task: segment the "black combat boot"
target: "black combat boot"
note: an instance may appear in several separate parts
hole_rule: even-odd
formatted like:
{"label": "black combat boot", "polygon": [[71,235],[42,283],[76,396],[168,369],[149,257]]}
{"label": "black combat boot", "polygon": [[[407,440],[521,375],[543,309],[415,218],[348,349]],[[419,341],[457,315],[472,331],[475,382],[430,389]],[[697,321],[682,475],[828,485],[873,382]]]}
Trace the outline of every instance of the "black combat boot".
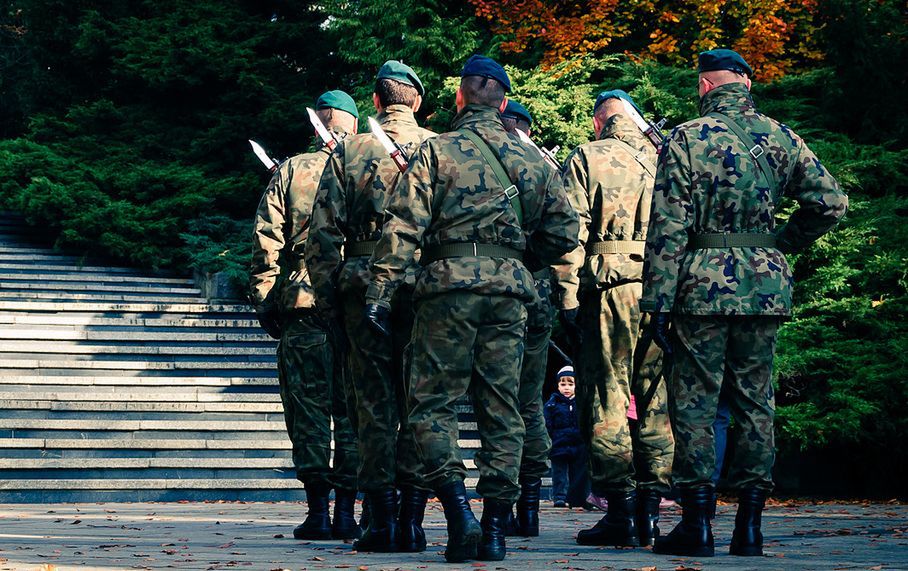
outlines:
{"label": "black combat boot", "polygon": [[615,546],[615,547],[624,546],[635,547],[640,545],[636,522],[637,500],[636,491],[632,490],[627,492],[610,492],[605,495],[608,503],[606,515],[591,529],[579,531],[577,538],[577,542],[582,545]]}
{"label": "black combat boot", "polygon": [[706,485],[692,488],[681,488],[680,493],[680,501],[682,508],[682,520],[667,536],[656,537],[653,549],[654,553],[692,557],[712,557],[714,553],[714,542],[709,515],[710,504],[713,497],[713,486]]}
{"label": "black combat boot", "polygon": [[305,482],[304,486],[306,493],[308,512],[305,521],[294,529],[293,534],[295,539],[318,540],[332,540],[332,533],[329,509],[329,503],[330,485],[323,482]]}
{"label": "black combat boot", "polygon": [[366,493],[370,505],[370,513],[369,526],[363,533],[360,539],[354,543],[354,550],[365,552],[398,552],[397,508],[397,491],[393,488],[386,488]]}
{"label": "black combat boot", "polygon": [[478,552],[478,545],[483,536],[483,530],[471,511],[463,481],[458,481],[440,487],[436,490],[436,494],[443,506],[447,525],[448,541],[445,553],[445,560],[453,563],[476,559]]}
{"label": "black combat boot", "polygon": [[638,490],[636,520],[640,546],[648,546],[652,545],[654,540],[659,534],[658,522],[659,520],[659,511],[661,500],[661,495],[656,490]]}
{"label": "black combat boot", "polygon": [[356,521],[354,514],[354,509],[357,492],[354,490],[335,489],[334,517],[332,524],[332,538],[336,540],[358,539],[361,535],[362,531]]}
{"label": "black combat boot", "polygon": [[428,497],[428,492],[408,487],[401,488],[400,505],[398,521],[399,537],[399,551],[404,552],[420,552],[425,551],[427,543],[422,525]]}
{"label": "black combat boot", "polygon": [[521,494],[516,505],[516,535],[526,537],[535,537],[539,535],[539,507],[540,503],[541,479],[528,480],[521,481]]}
{"label": "black combat boot", "polygon": [[763,538],[761,530],[761,520],[766,498],[766,491],[755,488],[742,489],[739,496],[739,503],[735,521],[735,526],[729,551],[731,555],[744,556],[763,556]]}
{"label": "black combat boot", "polygon": [[506,544],[505,540],[507,529],[508,517],[511,513],[511,503],[507,501],[489,498],[483,498],[483,511],[481,521],[482,537],[478,552],[478,559],[484,561],[502,561],[506,555]]}

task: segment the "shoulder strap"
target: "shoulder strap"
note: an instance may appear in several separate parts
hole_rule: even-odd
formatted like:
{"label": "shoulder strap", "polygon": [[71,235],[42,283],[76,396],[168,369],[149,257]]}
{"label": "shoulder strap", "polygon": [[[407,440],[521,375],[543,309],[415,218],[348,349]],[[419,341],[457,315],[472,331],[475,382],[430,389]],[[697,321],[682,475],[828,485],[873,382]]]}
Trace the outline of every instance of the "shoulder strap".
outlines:
{"label": "shoulder strap", "polygon": [[765,149],[755,141],[755,139],[743,129],[741,125],[726,115],[718,112],[713,112],[708,114],[721,119],[748,149],[750,155],[767,181],[771,189],[776,189],[777,185],[776,177],[765,156]]}
{"label": "shoulder strap", "polygon": [[647,160],[643,151],[639,151],[626,142],[620,139],[613,139],[628,150],[634,157],[634,158],[646,171],[651,177],[655,178],[656,168],[654,164]]}
{"label": "shoulder strap", "polygon": [[478,149],[483,157],[492,169],[498,181],[505,190],[505,194],[509,200],[511,205],[515,212],[519,224],[523,226],[523,215],[522,206],[519,199],[519,190],[512,182],[508,176],[500,160],[493,152],[486,142],[482,140],[477,133],[469,129],[462,129],[459,132],[469,139]]}

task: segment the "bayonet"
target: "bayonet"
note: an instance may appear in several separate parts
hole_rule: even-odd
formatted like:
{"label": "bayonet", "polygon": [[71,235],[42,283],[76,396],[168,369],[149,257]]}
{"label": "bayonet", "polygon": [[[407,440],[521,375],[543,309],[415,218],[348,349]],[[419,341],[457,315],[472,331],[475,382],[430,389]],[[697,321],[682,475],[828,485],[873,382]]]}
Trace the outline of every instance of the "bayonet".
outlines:
{"label": "bayonet", "polygon": [[626,112],[639,129],[646,135],[654,146],[658,148],[660,147],[665,137],[661,132],[661,127],[667,122],[664,118],[656,124],[652,124],[642,117],[635,107],[629,102],[623,98],[619,98]]}
{"label": "bayonet", "polygon": [[535,144],[529,136],[525,132],[520,129],[515,129],[515,132],[522,141],[536,149],[554,168],[560,171],[561,170],[561,166],[555,155],[560,147],[556,146],[551,150],[546,149]]}
{"label": "bayonet", "polygon": [[273,173],[279,168],[279,162],[275,159],[271,158],[260,144],[255,141],[250,139],[249,142],[255,154],[270,172]]}
{"label": "bayonet", "polygon": [[310,121],[319,137],[320,137],[330,152],[333,151],[337,144],[337,141],[333,134],[329,132],[315,112],[315,111],[307,107],[307,111]]}
{"label": "bayonet", "polygon": [[393,142],[387,134],[383,130],[379,123],[373,117],[369,117],[368,121],[373,134],[392,159],[401,173],[405,172],[408,166],[409,159],[404,153],[400,146]]}

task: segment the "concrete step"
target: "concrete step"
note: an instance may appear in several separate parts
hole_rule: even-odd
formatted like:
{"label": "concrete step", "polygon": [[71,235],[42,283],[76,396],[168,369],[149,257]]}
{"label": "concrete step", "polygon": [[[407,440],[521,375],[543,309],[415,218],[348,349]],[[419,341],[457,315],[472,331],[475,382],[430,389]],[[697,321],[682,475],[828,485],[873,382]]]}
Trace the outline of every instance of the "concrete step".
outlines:
{"label": "concrete step", "polygon": [[139,285],[135,283],[125,284],[111,284],[86,281],[82,283],[70,281],[60,282],[13,279],[4,278],[0,285],[0,291],[60,291],[84,293],[93,292],[113,292],[125,294],[147,294],[151,297],[169,295],[200,296],[201,290],[197,288],[183,287],[170,287],[166,285]]}
{"label": "concrete step", "polygon": [[288,456],[265,458],[230,458],[216,457],[194,458],[164,457],[129,458],[32,458],[0,459],[0,470],[56,470],[105,469],[182,468],[213,469],[250,469],[255,468],[281,470],[293,470],[292,462]]}
{"label": "concrete step", "polygon": [[109,284],[137,284],[151,288],[158,287],[185,287],[190,288],[195,287],[195,280],[188,278],[166,278],[157,276],[141,275],[128,275],[80,272],[66,272],[58,271],[42,273],[26,269],[4,270],[0,271],[4,282],[18,282],[53,283],[58,282],[62,283]]}
{"label": "concrete step", "polygon": [[48,272],[90,275],[96,273],[99,277],[108,276],[128,276],[155,279],[161,278],[165,279],[180,278],[182,277],[171,272],[159,270],[143,270],[132,268],[92,265],[80,263],[67,264],[63,263],[25,263],[21,261],[4,261],[0,260],[0,274],[22,274]]}
{"label": "concrete step", "polygon": [[88,392],[87,387],[108,387],[112,392],[131,387],[147,387],[150,392],[161,393],[161,387],[173,386],[194,388],[213,387],[276,386],[277,376],[245,377],[232,377],[220,376],[200,377],[138,375],[134,376],[70,376],[50,375],[46,376],[0,375],[0,391],[6,385],[20,385],[24,387],[32,387],[52,385],[72,386],[73,391]]}
{"label": "concrete step", "polygon": [[42,263],[48,265],[54,265],[58,264],[67,265],[81,265],[86,259],[86,257],[67,255],[60,253],[43,254],[25,253],[0,253],[0,264],[14,263],[24,265],[37,264]]}
{"label": "concrete step", "polygon": [[[195,314],[237,314],[252,315],[252,308],[247,305],[195,303],[145,303],[141,302],[125,303],[80,302],[20,301],[4,300],[0,299],[0,311],[35,312],[101,312],[114,313]],[[209,319],[215,316],[207,315]]]}
{"label": "concrete step", "polygon": [[70,355],[123,355],[127,354],[143,356],[162,355],[206,355],[212,357],[226,355],[249,355],[270,356],[276,352],[271,342],[266,347],[210,345],[172,346],[144,343],[127,345],[121,344],[103,344],[61,341],[4,340],[0,345],[0,356],[9,353],[18,353],[38,356],[47,354]]}
{"label": "concrete step", "polygon": [[223,449],[242,450],[288,450],[292,448],[289,440],[285,437],[281,439],[215,439],[181,438],[166,439],[160,438],[126,438],[122,439],[106,438],[10,438],[0,439],[0,448],[25,448],[49,450],[61,449],[90,450],[124,449],[143,450],[219,450]]}
{"label": "concrete step", "polygon": [[0,374],[19,376],[26,370],[43,374],[57,373],[65,376],[68,371],[101,369],[110,370],[172,371],[195,370],[225,370],[229,371],[272,370],[276,369],[276,359],[257,361],[246,360],[242,361],[183,361],[174,359],[157,361],[141,360],[107,360],[89,357],[85,359],[52,359],[48,356],[43,359],[0,359]]}
{"label": "concrete step", "polygon": [[243,330],[253,330],[242,332],[247,333],[260,334],[261,330],[258,321],[253,319],[201,319],[196,316],[179,318],[104,317],[104,313],[81,314],[70,313],[62,314],[53,313],[47,314],[14,313],[0,313],[0,325],[32,326],[41,325],[62,326],[75,327],[73,326],[114,327],[121,329],[137,327],[149,330],[165,328],[179,328],[188,332],[197,329],[228,329],[232,331]]}
{"label": "concrete step", "polygon": [[247,343],[251,345],[266,343],[272,346],[277,342],[265,333],[250,334],[193,332],[183,333],[166,331],[158,332],[99,330],[89,326],[77,329],[62,327],[50,327],[34,328],[21,326],[13,328],[0,327],[0,340],[15,340],[80,341],[91,341],[146,342],[158,343],[191,342],[200,344],[219,343]]}
{"label": "concrete step", "polygon": [[264,489],[277,490],[302,488],[302,484],[292,476],[282,478],[228,479],[211,480],[207,479],[127,479],[123,480],[111,479],[26,480],[0,480],[0,490],[31,490],[35,489],[52,490],[142,490],[146,489],[165,490],[194,489]]}
{"label": "concrete step", "polygon": [[[130,391],[120,387],[108,391],[94,390],[90,392],[72,390],[62,391],[36,391],[28,397],[40,401],[89,402],[130,402],[215,403],[240,402],[245,403],[259,402],[264,403],[280,403],[278,392],[238,392],[234,393],[220,392],[214,392],[187,387],[184,391],[169,389],[166,393],[149,390],[137,390],[133,386]],[[23,394],[29,391],[13,391],[5,390],[0,393],[0,400],[9,401],[26,400]]]}
{"label": "concrete step", "polygon": [[[51,248],[45,248],[35,247],[28,245],[0,245],[0,255],[11,254],[51,255],[58,254],[61,253]],[[0,231],[5,227],[0,223]]]}
{"label": "concrete step", "polygon": [[190,304],[195,303],[202,304],[206,302],[204,298],[162,294],[151,295],[138,293],[125,294],[84,293],[54,292],[24,291],[23,292],[0,290],[0,300],[42,300],[96,302],[117,302],[140,301],[159,304],[174,303]]}
{"label": "concrete step", "polygon": [[219,431],[232,432],[236,431],[249,432],[275,432],[280,433],[287,429],[283,421],[228,421],[222,422],[206,420],[143,420],[47,419],[0,418],[0,429],[16,430],[105,431],[176,431],[211,432]]}
{"label": "concrete step", "polygon": [[164,413],[227,413],[282,414],[283,408],[278,398],[273,402],[229,402],[223,403],[173,402],[119,402],[103,401],[65,402],[48,400],[0,399],[0,408],[6,411],[23,410],[73,412],[82,412],[87,413],[106,412],[139,413],[143,412]]}

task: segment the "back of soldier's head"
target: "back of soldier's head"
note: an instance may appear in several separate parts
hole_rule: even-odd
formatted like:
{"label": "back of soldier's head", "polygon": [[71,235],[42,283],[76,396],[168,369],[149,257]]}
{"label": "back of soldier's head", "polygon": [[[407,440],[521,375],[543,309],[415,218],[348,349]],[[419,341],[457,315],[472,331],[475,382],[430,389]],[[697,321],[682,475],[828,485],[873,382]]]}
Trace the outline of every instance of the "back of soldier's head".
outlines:
{"label": "back of soldier's head", "polygon": [[594,110],[594,117],[604,124],[610,117],[620,113],[624,113],[624,107],[619,98],[608,98],[601,102]]}
{"label": "back of soldier's head", "polygon": [[358,110],[354,101],[348,94],[340,90],[334,90],[322,94],[317,100],[315,110],[317,115],[325,126],[329,129],[340,130],[347,133],[354,133],[357,129]]}
{"label": "back of soldier's head", "polygon": [[465,105],[479,105],[497,108],[500,107],[505,97],[505,90],[503,85],[497,81],[486,77],[474,76],[466,76],[461,79],[461,89]]}
{"label": "back of soldier's head", "polygon": [[377,96],[382,107],[386,107],[397,104],[413,107],[416,102],[419,92],[415,87],[390,79],[377,79],[374,91]]}

